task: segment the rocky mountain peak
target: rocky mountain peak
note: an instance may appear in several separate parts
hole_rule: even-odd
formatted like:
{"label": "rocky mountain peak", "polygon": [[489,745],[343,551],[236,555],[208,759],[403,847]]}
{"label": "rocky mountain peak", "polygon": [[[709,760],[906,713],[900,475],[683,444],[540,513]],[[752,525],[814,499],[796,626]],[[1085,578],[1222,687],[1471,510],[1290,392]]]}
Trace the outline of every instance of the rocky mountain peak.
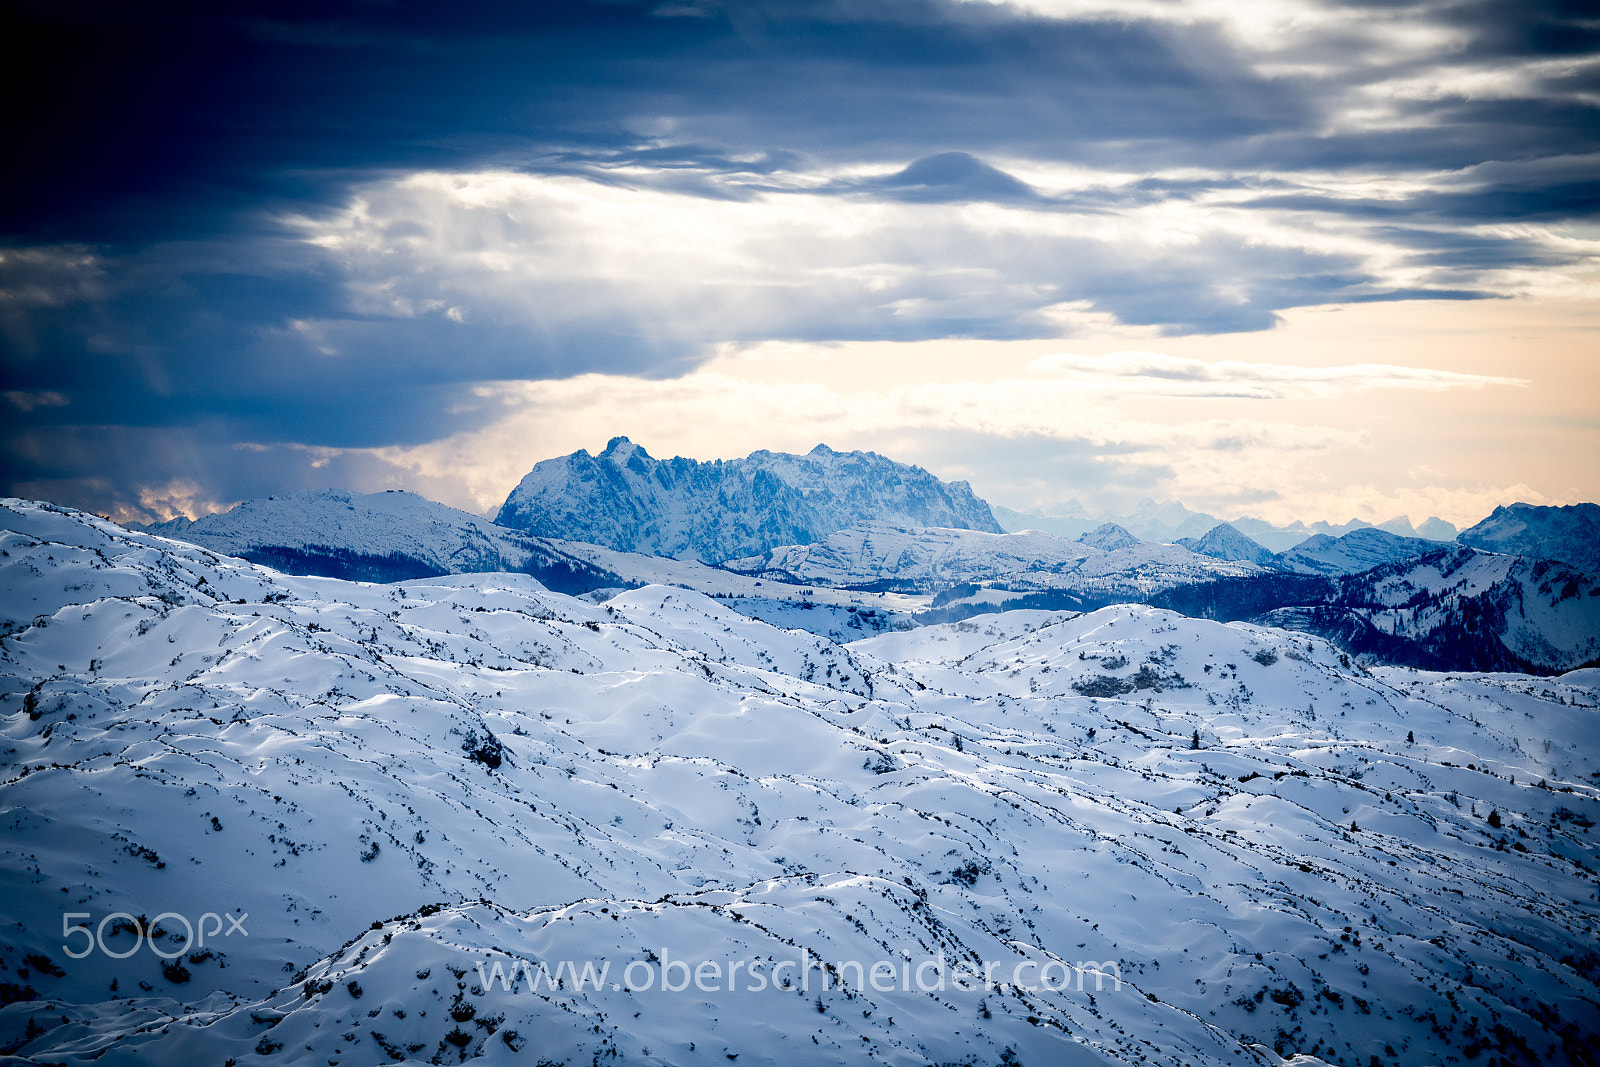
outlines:
{"label": "rocky mountain peak", "polygon": [[596,457],[583,451],[537,464],[508,497],[495,520],[499,525],[543,536],[583,541],[625,551],[715,561],[753,555],[780,545],[810,544],[858,522],[879,521],[908,525],[1001,532],[989,508],[965,482],[945,483],[924,469],[868,452],[838,452],[821,443],[806,455],[759,451],[740,459],[706,462],[680,457],[659,461],[625,437],[618,436]]}
{"label": "rocky mountain peak", "polygon": [[1239,531],[1229,523],[1224,522],[1212,527],[1203,537],[1179,539],[1176,543],[1198,554],[1224,560],[1264,564],[1273,558],[1273,553]]}
{"label": "rocky mountain peak", "polygon": [[1459,542],[1482,550],[1556,560],[1580,567],[1592,573],[1600,572],[1600,505],[1585,503],[1563,506],[1543,506],[1519,502],[1497,507],[1491,515],[1458,535]]}
{"label": "rocky mountain peak", "polygon": [[1079,543],[1107,551],[1113,551],[1138,544],[1140,540],[1125,528],[1115,523],[1106,523],[1078,538]]}

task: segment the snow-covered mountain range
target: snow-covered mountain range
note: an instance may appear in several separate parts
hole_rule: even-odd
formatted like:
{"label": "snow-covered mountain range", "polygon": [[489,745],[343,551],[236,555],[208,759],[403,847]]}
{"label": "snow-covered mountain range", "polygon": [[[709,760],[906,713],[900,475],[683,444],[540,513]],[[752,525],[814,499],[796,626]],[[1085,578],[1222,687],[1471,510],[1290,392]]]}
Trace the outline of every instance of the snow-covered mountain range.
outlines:
{"label": "snow-covered mountain range", "polygon": [[137,528],[295,574],[384,582],[452,574],[505,572],[531,574],[554,591],[606,595],[645,584],[672,584],[728,600],[741,612],[787,627],[801,628],[841,641],[909,622],[910,616],[926,607],[928,598],[811,588],[756,579],[688,560],[624,552],[585,543],[530,536],[400,490],[363,495],[339,489],[284,493],[244,502],[227,512]]}
{"label": "snow-covered mountain range", "polygon": [[1600,505],[1587,503],[1558,507],[1547,507],[1519,503],[1499,507],[1488,517],[1459,535],[1460,543],[1484,550],[1562,561],[1592,573],[1600,573]]}
{"label": "snow-covered mountain range", "polygon": [[[1046,513],[1017,511],[996,505],[991,510],[1006,532],[1034,529],[1072,539],[1108,522],[1124,527],[1142,539],[1172,543],[1198,539],[1225,521],[1211,514],[1194,511],[1175,501],[1159,502],[1145,498],[1128,511],[1091,513],[1075,500]],[[1447,542],[1456,539],[1457,527],[1441,518],[1431,516],[1414,528],[1408,518],[1400,515],[1375,525],[1356,518],[1340,525],[1321,521],[1278,524],[1243,515],[1227,524],[1273,553],[1285,551],[1318,534],[1334,538],[1362,529],[1376,528],[1400,536]]]}
{"label": "snow-covered mountain range", "polygon": [[1441,546],[1437,542],[1419,538],[1402,537],[1375,527],[1352,530],[1338,537],[1321,534],[1314,535],[1288,551],[1277,554],[1271,562],[1280,569],[1309,574],[1355,574],[1386,564],[1419,557],[1438,550]]}
{"label": "snow-covered mountain range", "polygon": [[659,461],[624,437],[617,437],[596,457],[584,451],[538,463],[507,498],[496,519],[496,524],[541,536],[588,542],[619,550],[716,561],[755,554],[779,545],[808,544],[862,520],[1001,532],[988,507],[965,482],[943,482],[926,471],[867,452],[838,453],[821,444],[804,456],[760,451],[738,460],[702,462],[681,458]]}
{"label": "snow-covered mountain range", "polygon": [[[1505,567],[1493,579],[1497,592],[1443,597],[1420,614],[1366,596],[1363,585],[1342,580],[1390,563],[1402,574],[1441,546],[1365,527],[1333,539],[1319,534],[1286,553],[1270,554],[1226,523],[1180,545],[1143,541],[1121,526],[1107,523],[1071,541],[1038,532],[1012,534],[878,522],[856,523],[809,544],[784,545],[714,566],[513,531],[405,492],[361,494],[321,489],[248,501],[226,513],[154,526],[150,530],[293,573],[382,581],[447,574],[510,571],[532,574],[553,590],[604,596],[626,587],[665,582],[715,595],[743,614],[835,640],[1005,608],[1083,608],[1118,602],[1151,602],[1218,618],[1261,621],[1319,633],[1369,660],[1450,669],[1566,670],[1595,660],[1598,652],[1579,638],[1596,628],[1583,595],[1539,611],[1555,571]],[[1519,530],[1564,530],[1570,517],[1553,509],[1520,509]],[[1593,589],[1594,578],[1577,573],[1560,579],[1561,588]],[[1326,576],[1328,583],[1285,582],[1272,577],[1281,572]],[[1541,545],[1565,543],[1552,534]]]}
{"label": "snow-covered mountain range", "polygon": [[784,546],[759,555],[724,562],[727,569],[790,581],[841,587],[864,586],[934,593],[953,584],[995,582],[1010,590],[1074,589],[1106,594],[1122,591],[1134,596],[1206,579],[1255,573],[1256,568],[1200,555],[1179,546],[1140,541],[1119,527],[1105,526],[1073,542],[1042,533],[996,534],[976,531],[902,526],[883,522],[859,523],[810,545]]}
{"label": "snow-covered mountain range", "polygon": [[[623,591],[601,604],[548,591],[524,574],[473,574],[374,585],[284,574],[47,504],[0,505],[0,806],[6,826],[0,875],[0,1045],[31,1063],[333,1065],[391,1062],[1002,1064],[1314,1064],[1591,1063],[1600,1052],[1600,967],[1595,892],[1600,671],[1553,678],[1363,669],[1319,637],[1123,604],[1090,613],[1010,612],[840,644],[729,611],[724,600],[665,585]],[[184,925],[212,915],[216,929],[203,949],[185,941]],[[1375,580],[1374,596],[1408,599],[1394,580]]]}

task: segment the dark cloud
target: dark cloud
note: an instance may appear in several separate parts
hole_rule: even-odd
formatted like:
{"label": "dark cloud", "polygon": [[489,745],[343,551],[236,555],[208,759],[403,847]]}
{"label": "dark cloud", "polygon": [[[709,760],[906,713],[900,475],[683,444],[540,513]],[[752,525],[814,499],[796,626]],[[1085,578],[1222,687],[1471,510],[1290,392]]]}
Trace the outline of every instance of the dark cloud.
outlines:
{"label": "dark cloud", "polygon": [[30,428],[10,439],[12,477],[9,492],[26,498],[50,500],[128,521],[158,521],[186,511],[200,510],[293,489],[359,486],[368,491],[407,487],[438,499],[451,496],[451,489],[365,452],[333,452],[289,444],[241,446],[238,427],[210,419],[181,427],[156,427],[67,425]]}
{"label": "dark cloud", "polygon": [[[359,0],[52,4],[11,0],[0,8],[0,102],[9,162],[0,172],[0,390],[14,396],[0,432],[0,480],[10,486],[78,486],[85,499],[181,471],[226,498],[292,473],[248,457],[320,448],[419,443],[482,420],[472,382],[556,377],[591,371],[666,376],[691,368],[717,341],[1044,337],[1060,332],[1052,307],[1070,303],[1171,333],[1267,329],[1283,308],[1323,302],[1488,296],[1483,271],[1571,262],[1532,235],[1462,236],[1459,225],[1593,221],[1600,193],[1592,162],[1600,152],[1595,64],[1512,68],[1542,58],[1584,59],[1600,50],[1591,7],[1575,1],[1327,4],[1362,16],[1262,46],[1218,23],[1127,17],[1048,20],[1012,6],[934,0],[747,0],[666,5],[644,0],[495,0],[480,4]],[[424,205],[389,205],[366,253],[308,242],[307,234],[407,172],[488,168],[733,205],[810,195],[820,212],[867,203],[951,213],[841,250],[796,241],[794,269],[767,279],[675,288],[670,264],[653,279],[549,271],[491,293],[488,271],[440,280],[441,264],[483,259],[516,211],[473,217],[456,245],[427,252],[441,230]],[[1166,248],[1078,232],[990,233],[955,218],[967,206],[1120,219],[1150,206],[1219,202],[1264,216],[1343,222],[1435,273],[1396,285],[1351,252],[1274,246],[1243,232],[1204,232]],[[1465,69],[1509,72],[1502,93],[1385,94],[1385,81]],[[1446,174],[1398,200],[1329,193],[1326,175]],[[1455,32],[1458,44],[1434,53],[1389,47],[1384,19]],[[1034,178],[1027,164],[1108,175],[1061,192]],[[1347,118],[1375,87],[1394,112],[1371,129]],[[569,254],[571,234],[532,228],[517,240]],[[132,440],[152,441],[137,462],[119,453]]]}
{"label": "dark cloud", "polygon": [[1300,193],[1256,198],[1250,204],[1252,208],[1324,213],[1380,220],[1442,221],[1455,224],[1519,221],[1557,222],[1592,218],[1600,207],[1600,180],[1535,186],[1521,185],[1491,185],[1464,191],[1428,191],[1397,199],[1352,198]]}
{"label": "dark cloud", "polygon": [[157,4],[7,5],[3,105],[13,154],[29,165],[7,168],[0,184],[4,231],[35,237],[135,238],[186,226],[210,230],[214,214],[278,197],[289,201],[329,195],[345,185],[351,171],[458,164],[544,141],[575,86],[602,86],[606,57],[626,52],[642,32],[670,49],[672,30],[652,23],[642,5],[600,3],[368,4],[352,3]]}
{"label": "dark cloud", "polygon": [[1555,267],[1566,262],[1566,258],[1548,246],[1516,235],[1503,233],[1492,234],[1394,226],[1377,228],[1375,234],[1396,247],[1415,249],[1413,261],[1424,265],[1474,271],[1486,268],[1533,267]]}
{"label": "dark cloud", "polygon": [[[337,202],[356,176],[400,169],[500,163],[558,167],[584,154],[663,169],[800,169],[808,161],[883,162],[1004,155],[1143,168],[1199,165],[1235,169],[1410,163],[1442,167],[1596,148],[1600,110],[1573,90],[1537,98],[1413,100],[1402,124],[1324,132],[1350,88],[1439,63],[1595,53],[1595,29],[1579,5],[1500,2],[1409,8],[1409,17],[1466,33],[1464,49],[1387,66],[1365,61],[1371,42],[1348,33],[1306,38],[1284,52],[1336,68],[1303,78],[1255,73],[1251,55],[1210,24],[1165,24],[1145,19],[1072,21],[1031,18],[991,4],[885,0],[875,4],[750,2],[705,7],[703,18],[665,18],[644,2],[295,3],[7,6],[1,91],[12,165],[0,175],[0,232],[28,241],[110,240],[216,229],[216,215],[266,203]],[[899,195],[978,179],[910,175]]]}
{"label": "dark cloud", "polygon": [[[553,147],[617,151],[640,141],[640,122],[667,116],[718,150],[797,151],[832,159],[912,159],[933,149],[1018,151],[1067,159],[1102,139],[1248,136],[1291,127],[1307,116],[1293,93],[1267,93],[1242,63],[1198,66],[1175,51],[1168,33],[1154,25],[1021,20],[986,6],[888,0],[875,6],[739,4],[704,19],[654,18],[648,4],[544,0],[525,4],[324,4],[12,6],[7,15],[4,97],[11,155],[29,162],[0,176],[0,231],[30,238],[96,240],[207,226],[207,213],[279,199],[331,197],[357,171],[541,159]],[[1208,52],[1226,54],[1222,41],[1208,41]]]}
{"label": "dark cloud", "polygon": [[1472,2],[1442,5],[1437,15],[1444,24],[1460,27],[1470,32],[1469,56],[1499,59],[1510,58],[1573,57],[1591,55],[1600,48],[1600,25],[1596,22],[1594,5],[1588,0],[1540,0],[1536,4],[1518,0],[1476,0]]}
{"label": "dark cloud", "polygon": [[[71,396],[72,404],[29,414],[29,423],[181,425],[209,416],[225,420],[244,441],[298,441],[335,448],[414,443],[443,436],[481,415],[463,400],[466,383],[496,379],[565,377],[579,369],[660,375],[688,369],[696,344],[622,328],[614,321],[567,321],[541,332],[538,322],[506,321],[489,313],[473,324],[459,324],[440,314],[400,317],[354,312],[344,291],[347,277],[335,260],[302,242],[274,239],[236,245],[227,241],[154,246],[123,257],[18,265],[11,283],[21,289],[38,282],[37,306],[3,316],[11,354],[5,368],[5,390],[56,390]],[[7,281],[6,263],[0,263],[0,286]]]}

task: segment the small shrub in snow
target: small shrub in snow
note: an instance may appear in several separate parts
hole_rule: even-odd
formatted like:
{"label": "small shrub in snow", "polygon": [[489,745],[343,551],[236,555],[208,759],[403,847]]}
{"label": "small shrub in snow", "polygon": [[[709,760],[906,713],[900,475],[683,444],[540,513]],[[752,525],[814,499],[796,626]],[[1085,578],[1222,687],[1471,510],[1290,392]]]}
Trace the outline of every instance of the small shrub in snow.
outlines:
{"label": "small shrub in snow", "polygon": [[504,758],[503,744],[491,733],[486,730],[480,735],[476,729],[468,732],[462,743],[462,751],[466,752],[472,759],[483,764],[492,771],[500,767]]}
{"label": "small shrub in snow", "polygon": [[1115,697],[1131,692],[1134,688],[1134,683],[1109,675],[1097,675],[1092,678],[1080,680],[1071,684],[1071,688],[1082,696],[1097,697]]}

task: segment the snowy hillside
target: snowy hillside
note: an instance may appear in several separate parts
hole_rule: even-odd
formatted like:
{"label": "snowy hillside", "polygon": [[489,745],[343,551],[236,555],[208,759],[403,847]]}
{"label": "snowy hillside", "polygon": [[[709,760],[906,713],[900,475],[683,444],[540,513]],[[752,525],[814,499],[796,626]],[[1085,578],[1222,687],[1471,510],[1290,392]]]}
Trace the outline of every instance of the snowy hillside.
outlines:
{"label": "snowy hillside", "polygon": [[1548,560],[1486,553],[1458,546],[1370,571],[1343,584],[1339,603],[1363,608],[1370,622],[1381,632],[1412,640],[1426,647],[1450,648],[1483,636],[1495,640],[1519,661],[1555,666],[1600,664],[1600,579]]}
{"label": "snowy hillside", "polygon": [[910,527],[886,523],[860,523],[813,544],[784,546],[759,555],[727,561],[722,566],[735,571],[827,586],[881,587],[926,592],[961,583],[994,583],[1005,590],[1104,590],[1113,587],[1129,589],[1131,595],[1213,577],[1256,573],[1257,567],[1204,557],[1177,546],[1140,541],[1119,527],[1102,527],[1073,542],[1042,533],[997,534],[968,530]]}
{"label": "snowy hillside", "polygon": [[1307,574],[1339,575],[1360,573],[1385,564],[1421,556],[1440,549],[1439,543],[1431,540],[1398,536],[1374,526],[1352,531],[1337,537],[1320,534],[1312,536],[1292,549],[1276,556],[1273,563],[1282,569]]}
{"label": "snowy hillside", "polygon": [[1205,583],[1156,595],[1153,602],[1193,615],[1221,619],[1252,619],[1269,625],[1319,634],[1372,661],[1449,670],[1521,670],[1550,674],[1600,662],[1600,578],[1551,561],[1481,552],[1461,546],[1452,546],[1348,576],[1269,575]]}
{"label": "snowy hillside", "polygon": [[[1126,605],[1086,614],[1013,613],[883,635],[846,646],[754,621],[701,594],[654,585],[597,604],[549,592],[524,575],[451,575],[382,586],[286,576],[51,506],[10,501],[0,513],[4,861],[0,868],[0,1047],[35,1062],[305,1064],[509,1062],[683,1064],[1271,1064],[1295,1052],[1346,1064],[1591,1063],[1600,1050],[1595,913],[1599,671],[1555,679],[1362,670],[1321,639]],[[184,940],[185,920],[212,934],[203,949]]]}
{"label": "snowy hillside", "polygon": [[294,574],[374,581],[393,581],[458,573],[512,572],[532,574],[547,587],[561,592],[613,594],[623,588],[649,584],[674,584],[726,599],[735,610],[790,628],[801,628],[842,642],[901,624],[927,606],[928,598],[811,589],[752,579],[693,562],[614,551],[589,544],[536,537],[494,525],[469,514],[402,491],[360,495],[345,490],[319,490],[248,500],[227,512],[192,521],[178,520],[140,528]]}
{"label": "snowy hillside", "polygon": [[1488,551],[1557,560],[1593,573],[1600,573],[1600,505],[1588,503],[1559,507],[1549,507],[1518,503],[1497,508],[1489,517],[1458,535],[1459,543]]}
{"label": "snowy hillside", "polygon": [[143,528],[160,535],[176,538],[291,573],[374,581],[390,581],[447,574],[505,571],[533,574],[550,587],[573,593],[620,583],[616,577],[561,552],[543,539],[501,528],[467,513],[404,491],[358,494],[337,488],[286,493],[245,501],[229,511],[195,520],[177,519]]}
{"label": "snowy hillside", "polygon": [[[786,582],[769,576],[762,578],[692,561],[616,551],[589,544],[550,539],[563,552],[616,575],[630,585],[658,584],[693,590],[715,598],[736,611],[784,629],[801,629],[842,643],[884,630],[912,626],[914,617],[928,607],[932,597],[923,594],[855,589],[837,589],[811,583]],[[619,590],[611,590],[589,594],[590,600]]]}
{"label": "snowy hillside", "polygon": [[839,453],[820,445],[804,456],[758,451],[740,460],[700,462],[680,457],[660,462],[624,437],[617,437],[596,457],[584,451],[538,463],[508,497],[495,522],[537,535],[589,542],[624,551],[715,561],[754,554],[779,545],[811,543],[854,523],[867,520],[1001,532],[986,504],[963,482],[944,483],[919,467],[900,464],[871,452]]}
{"label": "snowy hillside", "polygon": [[912,527],[880,522],[859,523],[812,544],[780,546],[759,555],[726,561],[723,566],[730,570],[832,586],[867,586],[877,583],[891,583],[909,589],[1014,576],[1054,573],[1080,562],[1098,550],[1044,533],[999,534],[957,529]]}

